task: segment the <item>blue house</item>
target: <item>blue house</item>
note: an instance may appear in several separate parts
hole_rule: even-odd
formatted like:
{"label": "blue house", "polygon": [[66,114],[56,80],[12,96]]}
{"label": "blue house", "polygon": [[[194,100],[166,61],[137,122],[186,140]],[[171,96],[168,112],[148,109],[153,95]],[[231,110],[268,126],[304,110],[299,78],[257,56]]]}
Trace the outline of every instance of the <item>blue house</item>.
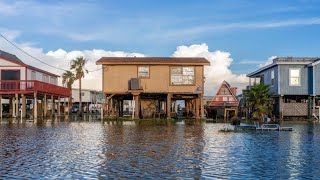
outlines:
{"label": "blue house", "polygon": [[284,57],[279,57],[274,59],[272,64],[263,67],[258,70],[247,75],[249,78],[249,88],[255,83],[263,83],[270,86],[270,92],[275,101],[274,102],[274,115],[281,118],[286,117],[310,117],[315,111],[320,102],[318,98],[320,97],[320,58],[306,58]]}

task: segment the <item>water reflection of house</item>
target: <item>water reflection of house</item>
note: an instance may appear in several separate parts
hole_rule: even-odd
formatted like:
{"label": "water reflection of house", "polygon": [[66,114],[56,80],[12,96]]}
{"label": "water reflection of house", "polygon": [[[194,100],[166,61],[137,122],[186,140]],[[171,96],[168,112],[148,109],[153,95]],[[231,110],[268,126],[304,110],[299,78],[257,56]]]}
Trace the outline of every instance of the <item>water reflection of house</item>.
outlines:
{"label": "water reflection of house", "polygon": [[[26,117],[27,104],[31,104],[33,110],[32,114],[34,118],[47,115],[49,100],[51,104],[53,102],[60,102],[60,98],[69,97],[70,95],[70,90],[66,88],[58,86],[58,80],[57,80],[59,76],[49,72],[26,64],[16,56],[14,55],[0,50],[0,74],[1,78],[0,83],[0,102],[1,100],[0,112],[1,118],[3,113],[2,99],[3,99],[9,102],[9,106],[7,110],[10,116],[16,117],[20,115],[19,110],[21,104],[22,113],[21,111],[22,117]],[[56,110],[60,113],[60,107]]]}
{"label": "water reflection of house", "polygon": [[230,118],[237,114],[239,103],[237,97],[236,98],[237,89],[236,87],[232,87],[225,81],[224,81],[213,98],[210,104],[209,109],[210,113],[209,117],[217,118],[218,117]]}
{"label": "water reflection of house", "polygon": [[169,118],[175,115],[176,112],[173,112],[177,105],[176,100],[184,100],[186,113],[200,119],[200,113],[204,118],[204,111],[202,98],[203,94],[204,80],[204,65],[209,65],[209,61],[203,58],[179,58],[157,57],[103,57],[96,63],[103,66],[103,92],[108,102],[107,115],[118,116],[123,116],[124,100],[134,100],[134,112],[135,118],[147,118],[163,116]]}
{"label": "water reflection of house", "polygon": [[[314,111],[316,107],[320,105],[319,97],[320,93],[320,75],[319,77],[320,69],[320,58],[304,58],[280,57],[274,59],[272,64],[263,67],[258,70],[247,75],[250,79],[250,83],[247,89],[250,89],[254,82],[259,83],[263,83],[270,86],[270,92],[275,101],[274,102],[274,115],[281,118],[286,117],[310,117],[312,113],[312,108]],[[252,79],[254,80],[252,84]]]}

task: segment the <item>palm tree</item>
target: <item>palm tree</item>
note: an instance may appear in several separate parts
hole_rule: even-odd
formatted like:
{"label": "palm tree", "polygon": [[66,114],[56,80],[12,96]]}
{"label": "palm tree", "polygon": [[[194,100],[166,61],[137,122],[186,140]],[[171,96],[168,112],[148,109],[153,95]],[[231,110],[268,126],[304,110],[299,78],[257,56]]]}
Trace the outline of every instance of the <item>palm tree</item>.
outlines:
{"label": "palm tree", "polygon": [[88,73],[88,71],[89,70],[85,69],[85,66],[88,61],[88,59],[87,59],[82,56],[80,56],[75,59],[71,60],[71,70],[75,70],[75,76],[76,80],[79,80],[79,115],[82,115],[82,104],[81,87],[81,79],[84,78],[85,74],[85,72]]}
{"label": "palm tree", "polygon": [[256,85],[255,85],[247,92],[246,93],[247,107],[252,113],[252,118],[256,120],[263,120],[263,119],[266,115],[271,116],[272,110],[272,104],[273,100],[270,96],[269,92],[270,88],[268,85],[260,84]]}
{"label": "palm tree", "polygon": [[66,86],[70,91],[71,94],[70,95],[68,103],[68,108],[70,111],[70,106],[72,103],[72,86],[75,80],[75,76],[73,72],[69,71],[65,71],[62,75],[62,84],[66,85]]}

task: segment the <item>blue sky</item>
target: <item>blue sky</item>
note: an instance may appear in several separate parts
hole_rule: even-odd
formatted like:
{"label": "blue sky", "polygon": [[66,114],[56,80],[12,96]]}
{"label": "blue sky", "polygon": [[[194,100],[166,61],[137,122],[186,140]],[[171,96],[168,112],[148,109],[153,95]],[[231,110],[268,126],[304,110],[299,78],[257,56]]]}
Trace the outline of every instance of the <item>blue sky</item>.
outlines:
{"label": "blue sky", "polygon": [[211,52],[218,50],[229,52],[233,61],[230,67],[233,73],[248,73],[254,70],[272,56],[319,56],[320,28],[320,1],[310,0],[286,0],[278,1],[274,0],[264,1],[240,0],[220,1],[210,0],[206,1],[174,0],[152,0],[94,1],[14,1],[0,0],[0,31],[10,32],[15,35],[15,42],[40,48],[45,52],[61,49],[66,51],[100,49],[112,51],[136,52],[151,56],[171,56],[178,46],[206,43]]}

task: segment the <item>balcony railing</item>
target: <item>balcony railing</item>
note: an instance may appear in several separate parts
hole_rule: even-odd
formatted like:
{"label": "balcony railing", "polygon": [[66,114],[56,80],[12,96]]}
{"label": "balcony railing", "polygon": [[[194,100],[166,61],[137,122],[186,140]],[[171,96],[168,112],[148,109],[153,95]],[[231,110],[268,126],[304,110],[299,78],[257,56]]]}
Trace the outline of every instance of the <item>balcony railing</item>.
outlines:
{"label": "balcony railing", "polygon": [[0,94],[5,94],[24,93],[42,93],[60,96],[67,97],[71,96],[70,95],[70,90],[67,88],[47,83],[39,81],[33,80],[0,80]]}

